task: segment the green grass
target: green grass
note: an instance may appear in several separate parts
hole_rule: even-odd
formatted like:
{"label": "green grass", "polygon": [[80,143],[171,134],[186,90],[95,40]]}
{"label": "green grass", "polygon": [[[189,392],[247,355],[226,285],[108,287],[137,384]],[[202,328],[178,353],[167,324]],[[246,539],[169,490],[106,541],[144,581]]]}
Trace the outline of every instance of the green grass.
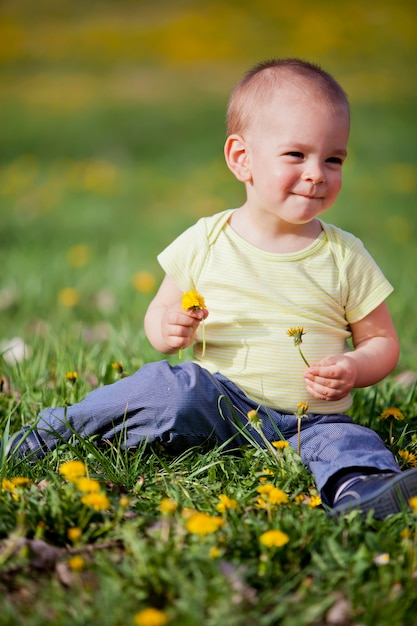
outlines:
{"label": "green grass", "polygon": [[[1,360],[0,439],[32,422],[41,408],[72,403],[98,385],[110,383],[120,375],[111,364],[122,362],[125,375],[159,357],[143,335],[142,317],[162,275],[155,257],[175,236],[201,216],[240,204],[244,194],[223,163],[224,113],[229,91],[244,70],[262,57],[299,55],[323,64],[341,80],[351,96],[352,132],[342,194],[325,219],[360,236],[396,289],[388,302],[401,339],[402,355],[394,375],[376,387],[355,392],[351,413],[357,422],[377,430],[389,446],[390,428],[379,416],[388,406],[400,409],[406,419],[394,423],[392,449],[401,465],[408,466],[399,450],[417,454],[417,400],[413,374],[417,369],[414,295],[417,291],[415,236],[416,172],[415,109],[416,14],[413,2],[364,4],[301,1],[284,5],[266,0],[257,3],[211,0],[202,6],[187,2],[63,2],[6,0],[0,8],[1,149],[0,162],[0,342],[20,336],[29,348],[28,358],[15,365]],[[159,608],[174,625],[309,626],[336,623],[329,611],[337,611],[340,625],[415,625],[417,545],[415,514],[405,512],[381,523],[352,514],[342,520],[330,519],[323,508],[308,506],[316,491],[312,479],[288,449],[275,458],[250,444],[237,454],[191,450],[175,459],[157,449],[123,452],[118,441],[103,448],[75,438],[38,463],[5,461],[0,460],[0,569],[0,624],[133,625],[136,613],[149,606]],[[96,512],[81,502],[81,493],[58,472],[65,460],[82,459],[110,502],[108,510]],[[191,509],[226,520],[217,531],[200,538],[186,528]],[[289,503],[259,509],[258,490],[263,477],[288,494]],[[289,541],[280,548],[266,548],[259,539],[270,528],[287,533]],[[236,501],[237,508],[219,512],[217,507],[221,493]],[[164,497],[176,502],[176,511],[164,515],[159,507]],[[25,475],[31,484],[13,489],[8,480]],[[79,300],[70,307],[61,290],[71,288]],[[82,537],[74,544],[67,535],[71,527],[81,527]],[[69,567],[71,557],[82,556],[84,565],[79,572]],[[406,386],[398,383],[397,375],[411,370]],[[68,371],[79,373],[75,385],[65,379]]]}

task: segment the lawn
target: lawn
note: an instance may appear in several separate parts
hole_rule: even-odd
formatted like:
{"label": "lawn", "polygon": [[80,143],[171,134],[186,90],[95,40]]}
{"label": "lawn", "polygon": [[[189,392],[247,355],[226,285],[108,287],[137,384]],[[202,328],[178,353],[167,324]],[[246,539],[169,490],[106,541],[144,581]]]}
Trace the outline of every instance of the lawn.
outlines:
{"label": "lawn", "polygon": [[[224,118],[228,94],[243,72],[260,59],[276,56],[300,56],[319,63],[334,73],[349,93],[352,111],[352,132],[342,194],[324,219],[359,235],[396,289],[388,302],[400,336],[402,352],[396,372],[377,387],[356,392],[351,413],[358,422],[378,430],[404,468],[417,464],[416,398],[417,346],[414,299],[417,289],[416,262],[416,50],[417,14],[413,1],[365,3],[296,0],[286,5],[265,0],[259,2],[123,1],[90,2],[5,0],[0,4],[0,142],[0,264],[0,339],[1,349],[0,438],[32,423],[41,407],[73,403],[91,389],[130,374],[147,361],[162,358],[150,346],[143,333],[142,318],[162,276],[155,257],[179,232],[202,216],[240,204],[244,192],[223,164]],[[289,448],[265,451],[252,444],[234,454],[191,450],[179,458],[167,457],[159,449],[123,452],[120,440],[105,448],[75,439],[37,463],[0,461],[0,624],[131,625],[227,626],[416,625],[417,512],[406,512],[382,523],[353,514],[342,520],[330,519],[318,501],[314,483]],[[19,344],[26,357],[15,362],[11,346]],[[395,408],[398,419],[381,420],[382,411]]]}

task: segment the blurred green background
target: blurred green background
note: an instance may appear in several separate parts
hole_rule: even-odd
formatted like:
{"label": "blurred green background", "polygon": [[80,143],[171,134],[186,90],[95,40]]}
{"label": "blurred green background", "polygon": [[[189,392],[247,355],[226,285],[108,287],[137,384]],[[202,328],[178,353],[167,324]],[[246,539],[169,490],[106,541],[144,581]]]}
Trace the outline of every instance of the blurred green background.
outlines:
{"label": "blurred green background", "polygon": [[388,302],[403,343],[400,369],[417,369],[417,333],[415,307],[417,291],[416,203],[417,191],[416,129],[417,79],[417,8],[414,0],[366,2],[293,0],[287,3],[268,0],[185,1],[3,0],[0,4],[0,268],[0,341],[19,335],[30,344],[37,335],[82,334],[85,342],[105,341],[112,329],[129,328],[133,338],[141,330],[144,311],[162,276],[155,257],[178,233],[201,216],[240,204],[244,192],[223,164],[224,120],[228,94],[243,72],[261,59],[279,56],[299,56],[321,64],[337,77],[349,94],[352,108],[352,132],[342,194],[324,219],[359,235],[397,289]]}

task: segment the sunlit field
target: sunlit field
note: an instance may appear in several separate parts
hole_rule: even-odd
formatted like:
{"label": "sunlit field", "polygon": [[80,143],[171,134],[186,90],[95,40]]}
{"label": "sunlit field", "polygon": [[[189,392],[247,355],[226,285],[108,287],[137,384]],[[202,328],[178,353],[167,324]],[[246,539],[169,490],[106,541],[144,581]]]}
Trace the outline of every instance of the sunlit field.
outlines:
{"label": "sunlit field", "polygon": [[[0,353],[0,439],[33,422],[41,407],[73,403],[91,389],[132,373],[145,362],[161,358],[149,345],[143,333],[143,315],[163,276],[155,257],[178,233],[202,216],[241,204],[244,192],[224,165],[225,111],[229,92],[245,70],[260,60],[280,56],[298,56],[320,64],[336,76],[349,94],[352,113],[352,131],[341,196],[324,219],[360,236],[396,289],[388,301],[400,337],[402,352],[398,367],[388,381],[357,393],[351,412],[357,421],[378,430],[403,467],[417,466],[416,408],[417,334],[415,299],[417,292],[416,203],[417,199],[416,118],[417,13],[414,1],[342,2],[213,1],[105,1],[3,0],[0,5]],[[416,511],[380,523],[351,514],[346,520],[330,520],[320,503],[314,484],[294,454],[283,448],[273,455],[251,444],[238,455],[192,450],[181,458],[168,458],[157,450],[122,451],[118,442],[104,449],[76,439],[39,463],[10,462],[0,455],[0,624],[66,624],[218,626],[415,625],[417,564]],[[66,461],[82,461],[88,484],[65,472]],[[400,419],[380,420],[381,413],[390,407]]]}

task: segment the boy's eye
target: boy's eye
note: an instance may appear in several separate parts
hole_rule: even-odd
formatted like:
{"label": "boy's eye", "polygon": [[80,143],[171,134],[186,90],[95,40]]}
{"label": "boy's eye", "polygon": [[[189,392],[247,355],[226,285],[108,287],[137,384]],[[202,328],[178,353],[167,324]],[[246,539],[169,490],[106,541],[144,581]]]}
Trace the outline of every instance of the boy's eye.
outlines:
{"label": "boy's eye", "polygon": [[327,159],[326,162],[341,165],[343,164],[343,160],[341,158],[337,157],[331,157]]}
{"label": "boy's eye", "polygon": [[303,153],[296,151],[291,151],[287,153],[287,155],[293,157],[298,158],[302,158],[304,157]]}

